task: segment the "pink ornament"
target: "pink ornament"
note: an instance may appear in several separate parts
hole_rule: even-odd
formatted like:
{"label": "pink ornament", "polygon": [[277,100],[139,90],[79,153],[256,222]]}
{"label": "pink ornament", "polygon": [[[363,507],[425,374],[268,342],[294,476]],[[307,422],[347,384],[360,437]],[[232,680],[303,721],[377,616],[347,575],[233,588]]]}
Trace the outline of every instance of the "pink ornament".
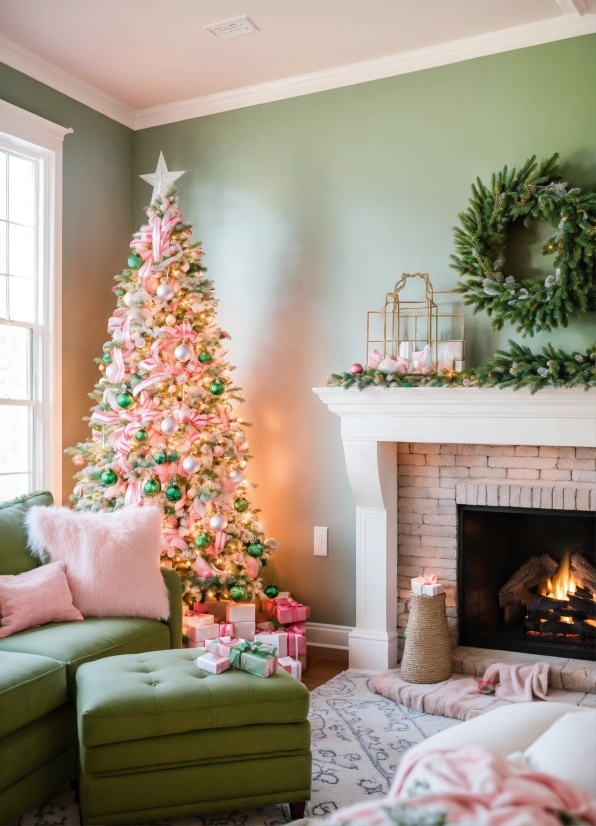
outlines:
{"label": "pink ornament", "polygon": [[363,367],[362,365],[358,363],[353,363],[350,369],[350,371],[354,376],[363,372]]}
{"label": "pink ornament", "polygon": [[223,456],[224,452],[224,448],[219,445],[217,445],[213,448],[213,452],[212,450],[214,456],[219,457]]}

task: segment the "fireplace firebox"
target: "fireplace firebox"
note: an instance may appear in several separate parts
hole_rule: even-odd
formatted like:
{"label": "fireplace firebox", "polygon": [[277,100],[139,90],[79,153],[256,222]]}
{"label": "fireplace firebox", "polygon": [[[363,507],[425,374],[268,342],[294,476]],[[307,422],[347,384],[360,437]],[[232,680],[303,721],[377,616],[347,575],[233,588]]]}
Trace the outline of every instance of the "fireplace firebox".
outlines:
{"label": "fireplace firebox", "polygon": [[460,505],[458,545],[459,635],[461,645],[582,659],[596,660],[596,512],[491,507]]}

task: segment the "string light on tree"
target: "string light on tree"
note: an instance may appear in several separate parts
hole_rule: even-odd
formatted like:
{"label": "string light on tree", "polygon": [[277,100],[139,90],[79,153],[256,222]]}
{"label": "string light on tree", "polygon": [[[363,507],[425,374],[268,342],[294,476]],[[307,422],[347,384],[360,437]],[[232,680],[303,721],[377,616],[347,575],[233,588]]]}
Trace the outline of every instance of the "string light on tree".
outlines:
{"label": "string light on tree", "polygon": [[184,173],[169,171],[161,154],[155,174],[140,176],[154,187],[151,204],[146,210],[148,221],[133,237],[126,268],[116,279],[117,306],[108,322],[109,337],[98,360],[99,378],[92,395],[95,401],[90,420],[91,438],[69,450],[78,469],[72,501],[79,510],[112,510],[130,504],[159,504],[163,511],[162,557],[180,573],[186,603],[215,597],[251,599],[264,593],[260,572],[278,543],[265,538],[248,497],[250,486],[245,477],[248,453],[243,421],[233,415],[234,403],[243,401],[230,379],[231,368],[223,345],[229,336],[217,326],[213,283],[207,278],[201,245],[191,241],[191,227],[183,221],[173,183]]}

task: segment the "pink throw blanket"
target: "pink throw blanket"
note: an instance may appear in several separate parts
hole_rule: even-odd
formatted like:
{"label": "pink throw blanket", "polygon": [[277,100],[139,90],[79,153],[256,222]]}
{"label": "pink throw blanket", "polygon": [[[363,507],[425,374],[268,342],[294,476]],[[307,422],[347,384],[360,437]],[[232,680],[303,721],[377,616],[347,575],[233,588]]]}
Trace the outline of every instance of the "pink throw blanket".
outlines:
{"label": "pink throw blanket", "polygon": [[582,788],[518,765],[490,749],[475,748],[439,749],[406,755],[400,766],[389,795],[385,799],[359,804],[339,811],[323,822],[327,826],[392,826],[399,812],[404,822],[416,823],[414,812],[420,812],[420,822],[429,822],[423,815],[444,815],[444,823],[472,826],[561,826],[563,815],[568,823],[572,817],[578,823],[596,826],[596,801]]}
{"label": "pink throw blanket", "polygon": [[496,696],[500,699],[509,702],[531,702],[535,699],[546,700],[550,665],[542,662],[532,665],[510,664],[497,663],[488,667],[483,677],[483,681],[490,681],[496,685]]}

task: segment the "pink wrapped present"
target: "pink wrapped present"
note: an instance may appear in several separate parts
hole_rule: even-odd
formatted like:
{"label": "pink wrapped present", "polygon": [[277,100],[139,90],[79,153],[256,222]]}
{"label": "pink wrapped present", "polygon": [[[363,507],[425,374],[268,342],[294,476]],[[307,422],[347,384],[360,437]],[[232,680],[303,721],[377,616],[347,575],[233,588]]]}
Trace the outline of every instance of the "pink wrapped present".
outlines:
{"label": "pink wrapped present", "polygon": [[260,641],[268,645],[276,646],[278,657],[286,657],[288,652],[288,635],[286,631],[281,629],[277,631],[269,629],[264,631],[260,631],[254,635],[254,641]]}
{"label": "pink wrapped present", "polygon": [[194,613],[200,614],[204,613],[208,613],[208,608],[206,603],[195,602],[193,606],[193,609]]}
{"label": "pink wrapped present", "polygon": [[233,622],[233,633],[235,637],[244,640],[254,641],[256,629],[256,625],[254,621]]}
{"label": "pink wrapped present", "polygon": [[433,596],[444,593],[444,584],[437,582],[437,576],[433,574],[429,575],[422,575],[411,580],[411,589],[414,594]]}
{"label": "pink wrapped present", "polygon": [[226,606],[226,622],[251,622],[255,623],[256,619],[256,605],[253,603],[243,603],[237,604],[231,603]]}
{"label": "pink wrapped present", "polygon": [[214,616],[210,614],[204,613],[197,614],[193,612],[184,616],[183,620],[183,624],[194,627],[200,627],[214,624],[215,620]]}
{"label": "pink wrapped present", "polygon": [[230,636],[222,636],[208,642],[208,649],[212,654],[216,654],[217,656],[228,657],[231,648],[240,642],[240,639]]}
{"label": "pink wrapped present", "polygon": [[300,661],[292,658],[292,657],[287,656],[285,657],[279,657],[278,663],[282,668],[294,677],[299,680],[301,680],[302,674],[302,665]]}
{"label": "pink wrapped present", "polygon": [[277,597],[275,611],[275,617],[280,624],[285,624],[305,621],[310,615],[310,607],[302,604],[290,598],[281,598]]}
{"label": "pink wrapped present", "polygon": [[220,635],[220,628],[219,624],[212,624],[208,625],[195,627],[196,626],[188,626],[186,632],[192,641],[205,643],[205,641],[215,639]]}
{"label": "pink wrapped present", "polygon": [[229,657],[219,656],[213,653],[207,653],[198,658],[196,662],[197,667],[212,674],[219,674],[229,669],[231,664]]}
{"label": "pink wrapped present", "polygon": [[221,622],[220,625],[220,636],[234,636],[234,624],[231,622]]}
{"label": "pink wrapped present", "polygon": [[296,659],[302,655],[306,655],[307,651],[306,630],[306,623],[301,623],[289,626],[285,630],[288,636],[288,643],[287,650],[288,656],[292,657]]}

